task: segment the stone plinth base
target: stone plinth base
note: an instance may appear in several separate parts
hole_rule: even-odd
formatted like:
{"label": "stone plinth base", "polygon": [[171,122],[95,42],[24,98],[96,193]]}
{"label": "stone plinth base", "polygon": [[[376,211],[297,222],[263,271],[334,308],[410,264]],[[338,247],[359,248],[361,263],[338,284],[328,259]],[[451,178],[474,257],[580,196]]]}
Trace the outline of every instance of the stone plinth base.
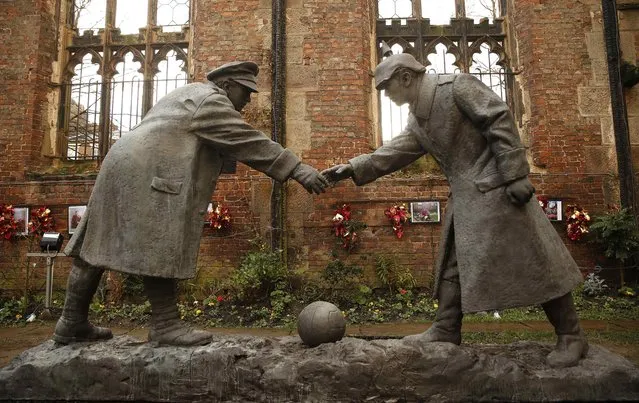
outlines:
{"label": "stone plinth base", "polygon": [[362,402],[433,401],[440,402],[474,400],[517,401],[582,400],[639,400],[639,370],[625,359],[597,346],[592,346],[587,358],[577,367],[560,370],[550,369],[543,361],[552,346],[533,342],[520,342],[507,345],[454,345],[443,343],[416,345],[397,340],[368,341],[352,338],[310,349],[303,346],[298,337],[267,338],[223,335],[207,346],[192,348],[156,347],[127,336],[120,336],[105,342],[57,346],[51,340],[25,352],[0,371],[0,399],[67,400],[247,402]]}

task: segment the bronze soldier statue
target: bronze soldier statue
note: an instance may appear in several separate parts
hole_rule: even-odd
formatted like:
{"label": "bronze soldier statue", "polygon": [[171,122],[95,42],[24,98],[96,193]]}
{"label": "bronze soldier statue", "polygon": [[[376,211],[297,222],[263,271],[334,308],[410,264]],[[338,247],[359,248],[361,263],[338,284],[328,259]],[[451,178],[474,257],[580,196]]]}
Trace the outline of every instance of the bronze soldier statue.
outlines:
{"label": "bronze soldier statue", "polygon": [[224,160],[238,160],[278,181],[296,180],[310,193],[320,194],[329,183],[313,168],[302,163],[297,156],[252,127],[241,118],[240,112],[250,100],[251,92],[257,92],[256,78],[259,66],[251,62],[231,62],[208,73],[208,82],[190,84],[173,91],[161,99],[148,113],[137,127],[117,141],[104,159],[83,218],[65,250],[66,254],[76,257],[69,277],[64,309],[55,329],[54,340],[60,343],[106,339],[113,337],[109,329],[93,326],[88,320],[89,305],[105,269],[143,276],[144,287],[151,304],[151,324],[149,340],[168,345],[201,345],[211,341],[211,333],[186,327],[180,319],[176,304],[176,279],[186,279],[194,277],[204,216]]}
{"label": "bronze soldier statue", "polygon": [[396,54],[384,59],[375,70],[376,89],[384,91],[396,105],[408,104],[410,112],[407,124],[402,133],[370,154],[357,156],[345,164],[338,165],[321,172],[332,182],[350,178],[359,186],[404,167],[427,153],[437,161],[449,181],[451,191],[446,210],[441,246],[436,266],[437,278],[434,293],[439,302],[435,323],[426,332],[408,338],[430,342],[438,341],[460,344],[462,316],[467,313],[541,304],[557,335],[556,347],[547,357],[548,364],[554,367],[575,366],[588,352],[588,344],[580,325],[570,291],[583,280],[574,260],[536,201],[531,199],[534,189],[528,177],[530,171],[525,153],[508,107],[495,93],[472,75],[431,75],[425,73],[425,67],[409,54]]}

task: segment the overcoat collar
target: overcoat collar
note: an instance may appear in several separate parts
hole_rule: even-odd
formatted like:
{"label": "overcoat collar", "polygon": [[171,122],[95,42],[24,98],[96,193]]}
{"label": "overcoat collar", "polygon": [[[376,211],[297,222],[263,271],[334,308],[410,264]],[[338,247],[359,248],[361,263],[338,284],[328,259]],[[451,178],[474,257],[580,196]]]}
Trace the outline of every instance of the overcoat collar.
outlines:
{"label": "overcoat collar", "polygon": [[438,83],[438,76],[433,74],[428,74],[424,73],[418,98],[415,104],[411,105],[410,110],[416,117],[427,120],[429,119],[433,101]]}
{"label": "overcoat collar", "polygon": [[215,89],[221,94],[225,96],[227,96],[227,95],[226,91],[211,81],[207,81],[204,83]]}

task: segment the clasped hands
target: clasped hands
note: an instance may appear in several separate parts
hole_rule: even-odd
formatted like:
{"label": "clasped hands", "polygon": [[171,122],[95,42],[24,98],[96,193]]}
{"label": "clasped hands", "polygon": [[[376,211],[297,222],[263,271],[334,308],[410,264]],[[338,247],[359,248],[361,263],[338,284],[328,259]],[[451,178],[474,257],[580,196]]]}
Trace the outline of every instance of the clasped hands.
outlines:
{"label": "clasped hands", "polygon": [[325,192],[325,188],[341,180],[351,177],[353,173],[352,165],[348,164],[340,164],[324,170],[320,173],[314,168],[307,164],[301,163],[293,170],[290,177],[298,182],[310,193],[319,194]]}

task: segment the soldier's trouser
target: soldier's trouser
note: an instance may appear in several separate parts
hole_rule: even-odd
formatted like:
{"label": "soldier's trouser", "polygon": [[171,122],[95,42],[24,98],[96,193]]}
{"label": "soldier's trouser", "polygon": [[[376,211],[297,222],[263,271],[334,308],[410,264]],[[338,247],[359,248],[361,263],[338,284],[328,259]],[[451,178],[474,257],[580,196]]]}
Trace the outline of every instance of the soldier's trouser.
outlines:
{"label": "soldier's trouser", "polygon": [[73,265],[68,278],[64,309],[62,314],[56,325],[55,332],[53,338],[58,343],[66,344],[74,342],[91,341],[112,338],[112,333],[109,329],[100,327],[94,326],[88,321],[88,314],[90,303],[97,289],[104,270],[92,266],[88,264],[81,259],[76,257],[73,262]]}

